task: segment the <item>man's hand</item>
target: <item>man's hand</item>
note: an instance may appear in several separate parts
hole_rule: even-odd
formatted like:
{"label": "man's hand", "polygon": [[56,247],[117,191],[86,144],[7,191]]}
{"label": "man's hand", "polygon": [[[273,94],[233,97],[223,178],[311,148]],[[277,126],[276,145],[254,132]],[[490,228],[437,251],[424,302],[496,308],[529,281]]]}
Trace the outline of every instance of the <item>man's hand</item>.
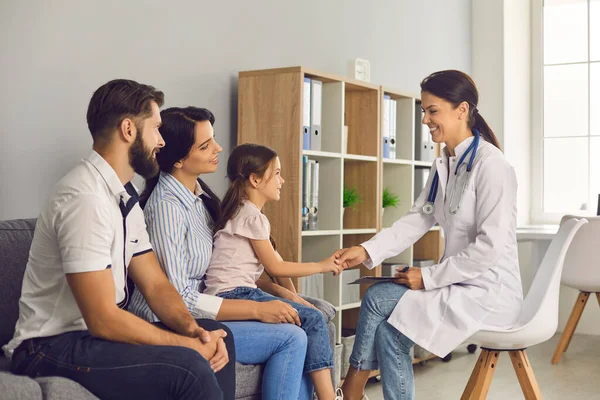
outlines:
{"label": "man's hand", "polygon": [[[424,285],[420,268],[408,267],[407,271],[406,268],[402,269],[399,268],[394,276],[396,278],[398,278],[394,280],[395,283],[405,285],[412,290],[417,290],[424,289]],[[406,270],[406,272],[402,271]]]}
{"label": "man's hand", "polygon": [[207,343],[211,341],[211,338],[209,332],[204,329],[200,327],[194,322],[194,323],[185,334],[186,336],[194,338],[199,338],[203,343]]}
{"label": "man's hand", "polygon": [[215,341],[217,344],[216,351],[212,357],[209,361],[211,367],[215,373],[221,370],[229,361],[228,353],[226,347],[223,337],[219,336],[215,336]]}
{"label": "man's hand", "polygon": [[369,256],[365,248],[361,246],[355,246],[345,249],[340,249],[334,253],[335,263],[342,266],[344,270],[345,269],[351,268],[360,264],[364,261],[368,259]]}
{"label": "man's hand", "polygon": [[257,313],[258,319],[262,322],[275,324],[276,323],[289,323],[301,326],[301,322],[297,310],[287,303],[279,300],[273,300],[262,303],[257,303]]}
{"label": "man's hand", "polygon": [[221,329],[213,331],[207,332],[210,338],[208,342],[204,343],[198,338],[190,338],[190,347],[200,353],[205,359],[209,361],[212,369],[216,372],[224,367],[229,360],[225,344],[223,338],[227,335],[225,331]]}

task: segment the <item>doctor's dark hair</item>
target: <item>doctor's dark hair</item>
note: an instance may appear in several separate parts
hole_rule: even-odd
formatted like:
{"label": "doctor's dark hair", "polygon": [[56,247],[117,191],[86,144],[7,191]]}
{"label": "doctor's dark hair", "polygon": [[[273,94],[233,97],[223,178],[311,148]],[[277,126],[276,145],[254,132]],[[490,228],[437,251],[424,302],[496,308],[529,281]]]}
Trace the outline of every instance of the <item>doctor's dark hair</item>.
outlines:
{"label": "doctor's dark hair", "polygon": [[[268,147],[256,144],[242,144],[234,148],[229,157],[227,165],[227,176],[230,181],[230,186],[222,200],[222,210],[221,217],[215,228],[215,233],[219,230],[224,228],[227,222],[231,219],[236,216],[242,204],[243,200],[247,198],[245,187],[249,180],[251,175],[254,174],[260,178],[264,177],[267,170],[272,165],[277,155],[276,151]],[[271,236],[270,240],[274,248],[277,246]],[[266,178],[271,180],[274,175]]]}
{"label": "doctor's dark hair", "polygon": [[119,127],[122,121],[127,118],[132,118],[137,125],[144,119],[149,118],[152,112],[151,103],[155,102],[160,108],[164,102],[164,94],[152,86],[141,84],[132,80],[120,79],[115,79],[104,84],[94,92],[88,106],[87,113],[87,123],[94,142],[110,140],[110,134]]}
{"label": "doctor's dark hair", "polygon": [[[196,140],[195,131],[196,124],[200,122],[209,121],[212,126],[215,122],[215,117],[208,109],[189,106],[185,108],[174,107],[163,110],[161,113],[162,124],[159,130],[165,142],[165,146],[155,155],[161,172],[172,173],[175,163],[187,157],[194,145]],[[209,187],[209,186],[198,177],[198,181],[202,189],[208,196],[202,195],[202,199],[208,210],[215,224],[219,221],[220,217],[221,204],[219,198]],[[146,179],[145,186],[140,198],[140,206],[144,208],[151,194],[158,182],[158,175],[152,178]]]}
{"label": "doctor's dark hair", "polygon": [[435,96],[450,102],[456,108],[463,102],[469,103],[469,118],[468,123],[470,129],[477,129],[485,140],[501,150],[500,144],[494,133],[480,113],[477,108],[479,97],[478,91],[474,82],[470,76],[458,70],[443,70],[445,71],[434,72],[423,80],[420,85],[421,91],[430,93]]}

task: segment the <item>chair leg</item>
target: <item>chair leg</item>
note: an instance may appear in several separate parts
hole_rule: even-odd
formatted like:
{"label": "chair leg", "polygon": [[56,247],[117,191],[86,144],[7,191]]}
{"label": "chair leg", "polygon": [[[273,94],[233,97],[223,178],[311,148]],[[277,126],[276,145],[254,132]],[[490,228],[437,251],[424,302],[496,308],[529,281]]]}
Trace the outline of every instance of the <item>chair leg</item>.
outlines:
{"label": "chair leg", "polygon": [[600,306],[600,292],[596,292],[596,296],[599,304]]}
{"label": "chair leg", "polygon": [[542,396],[533,371],[525,350],[520,350],[516,351],[511,351],[510,354],[511,360],[522,390],[526,400],[541,400]]}
{"label": "chair leg", "polygon": [[585,292],[580,292],[564,330],[562,334],[551,361],[553,364],[557,364],[560,360],[563,353],[567,350],[575,330],[577,326],[589,297],[589,293]]}
{"label": "chair leg", "polygon": [[487,396],[492,379],[498,362],[499,352],[482,349],[480,355],[461,398],[461,400],[485,400]]}

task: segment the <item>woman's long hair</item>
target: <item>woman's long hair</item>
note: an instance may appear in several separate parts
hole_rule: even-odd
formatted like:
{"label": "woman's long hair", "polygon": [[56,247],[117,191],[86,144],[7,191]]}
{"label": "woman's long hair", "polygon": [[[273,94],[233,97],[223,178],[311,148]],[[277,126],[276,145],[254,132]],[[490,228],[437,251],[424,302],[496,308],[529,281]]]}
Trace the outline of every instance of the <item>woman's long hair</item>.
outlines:
{"label": "woman's long hair", "polygon": [[478,91],[474,82],[470,76],[458,70],[446,70],[433,73],[424,79],[420,85],[421,91],[430,93],[453,104],[456,109],[463,101],[469,103],[469,119],[468,121],[470,129],[477,129],[485,140],[501,150],[501,147],[496,136],[483,117],[482,117],[477,108],[479,97]]}
{"label": "woman's long hair", "polygon": [[[254,144],[243,144],[234,148],[228,159],[227,168],[227,176],[230,181],[230,185],[222,201],[222,210],[221,217],[215,228],[215,232],[224,228],[227,222],[231,219],[236,216],[243,202],[247,197],[245,186],[252,174],[262,178],[277,156],[275,150],[265,146]],[[272,246],[276,246],[271,237]]]}
{"label": "woman's long hair", "polygon": [[[196,142],[195,131],[196,123],[207,121],[214,125],[215,119],[213,114],[206,108],[191,107],[179,108],[175,107],[166,109],[161,112],[162,124],[159,130],[166,144],[156,155],[160,171],[168,173],[172,172],[176,163],[186,157],[189,153]],[[208,196],[201,195],[205,205],[214,223],[219,222],[221,211],[221,203],[218,197],[205,182],[198,178],[198,181],[202,189]],[[144,189],[140,197],[140,206],[144,208],[158,181],[158,174],[155,177],[146,179]]]}

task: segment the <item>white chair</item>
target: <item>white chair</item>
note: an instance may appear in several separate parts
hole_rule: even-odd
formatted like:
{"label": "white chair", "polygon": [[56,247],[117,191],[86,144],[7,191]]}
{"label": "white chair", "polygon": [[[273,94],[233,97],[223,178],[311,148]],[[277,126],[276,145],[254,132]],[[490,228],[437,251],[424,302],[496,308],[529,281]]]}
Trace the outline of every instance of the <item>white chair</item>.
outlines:
{"label": "white chair", "polygon": [[553,336],[557,329],[558,323],[558,307],[560,280],[564,259],[573,238],[580,227],[588,222],[584,219],[571,219],[562,225],[549,247],[536,273],[530,289],[524,301],[520,315],[514,328],[507,330],[482,330],[473,335],[468,342],[480,345],[482,350],[461,398],[461,400],[477,400],[486,398],[498,360],[500,352],[508,351],[522,390],[526,399],[542,399],[541,394],[525,350],[529,347],[544,342]]}
{"label": "white chair", "polygon": [[[581,228],[574,238],[565,258],[561,284],[580,291],[568,321],[552,358],[552,364],[557,364],[560,360],[563,353],[567,350],[574,333],[590,295],[594,292],[600,305],[600,217],[590,217],[587,224]],[[573,217],[574,216],[566,216],[561,220],[561,224]]]}

